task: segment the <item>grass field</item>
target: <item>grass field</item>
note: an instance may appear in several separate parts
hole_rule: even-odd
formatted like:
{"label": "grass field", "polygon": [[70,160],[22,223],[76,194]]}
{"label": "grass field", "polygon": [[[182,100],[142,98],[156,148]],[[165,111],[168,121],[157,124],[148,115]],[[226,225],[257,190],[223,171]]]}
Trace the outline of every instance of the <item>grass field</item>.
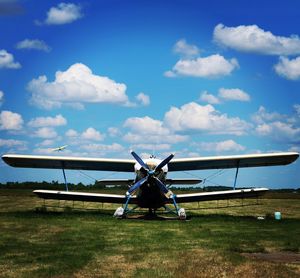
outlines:
{"label": "grass field", "polygon": [[[227,201],[184,205],[190,217],[188,221],[168,220],[159,219],[155,220],[147,220],[135,217],[124,220],[113,219],[112,214],[117,206],[75,203],[76,210],[70,209],[72,202],[66,203],[67,208],[53,208],[42,211],[43,202],[27,190],[7,190],[1,189],[0,194],[0,277],[300,277],[300,203],[299,194],[273,195],[259,201],[259,205],[253,206],[256,200],[243,201],[244,207],[219,208],[227,205]],[[275,211],[282,211],[282,221],[275,221],[272,216]],[[230,201],[229,206],[241,205],[241,201]],[[48,205],[64,205],[62,203],[47,201]],[[257,216],[267,216],[266,220],[257,220]]]}

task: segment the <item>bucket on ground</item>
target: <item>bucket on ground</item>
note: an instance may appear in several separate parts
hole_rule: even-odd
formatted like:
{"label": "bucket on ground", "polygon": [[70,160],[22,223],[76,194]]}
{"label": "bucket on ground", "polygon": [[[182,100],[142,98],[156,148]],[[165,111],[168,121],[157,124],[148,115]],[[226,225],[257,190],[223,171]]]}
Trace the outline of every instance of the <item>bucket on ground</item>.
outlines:
{"label": "bucket on ground", "polygon": [[275,212],[274,215],[275,219],[277,220],[281,220],[281,212]]}

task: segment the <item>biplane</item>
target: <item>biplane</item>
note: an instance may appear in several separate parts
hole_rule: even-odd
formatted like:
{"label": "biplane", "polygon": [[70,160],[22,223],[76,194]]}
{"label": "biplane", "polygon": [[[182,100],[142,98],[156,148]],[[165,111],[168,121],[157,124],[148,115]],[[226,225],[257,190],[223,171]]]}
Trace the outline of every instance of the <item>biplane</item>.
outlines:
{"label": "biplane", "polygon": [[[115,212],[114,216],[121,218],[125,217],[131,212],[137,208],[147,208],[150,214],[154,214],[157,209],[162,208],[177,215],[179,219],[186,219],[186,213],[184,209],[180,207],[180,203],[198,202],[212,200],[232,199],[257,197],[269,190],[265,188],[236,189],[236,184],[239,168],[284,165],[292,163],[300,156],[295,152],[289,152],[222,156],[218,156],[187,158],[174,158],[174,153],[162,160],[158,159],[153,156],[147,159],[143,159],[136,153],[132,150],[133,159],[118,159],[98,158],[55,156],[45,156],[10,154],[6,154],[1,157],[7,164],[14,167],[33,168],[62,169],[66,187],[66,191],[48,190],[35,190],[34,192],[38,197],[46,199],[68,200],[122,204]],[[127,179],[101,180],[103,184],[117,185],[128,184],[128,189],[124,195],[95,193],[73,192],[68,190],[67,181],[65,173],[65,169],[77,170],[115,171],[120,172],[135,172],[135,179]],[[171,179],[167,177],[167,172],[216,169],[228,169],[231,168],[236,168],[233,190],[182,194],[175,194],[171,191],[170,186],[175,184],[190,185],[201,183],[201,179]]]}

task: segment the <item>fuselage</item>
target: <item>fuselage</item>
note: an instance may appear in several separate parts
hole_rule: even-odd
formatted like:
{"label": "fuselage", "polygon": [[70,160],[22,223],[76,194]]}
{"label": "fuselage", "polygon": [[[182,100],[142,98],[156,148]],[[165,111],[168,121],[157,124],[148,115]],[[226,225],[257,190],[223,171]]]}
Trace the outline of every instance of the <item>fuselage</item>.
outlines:
{"label": "fuselage", "polygon": [[[147,181],[143,184],[140,187],[137,191],[137,201],[139,206],[143,208],[157,209],[165,205],[167,201],[167,198],[157,185],[153,177],[149,177]],[[147,172],[143,169],[139,163],[136,163],[134,167],[135,169],[136,177],[135,182],[140,180],[147,176]],[[168,168],[166,164],[162,169],[158,170],[154,173],[154,176],[159,179],[164,184],[166,179]],[[154,158],[144,159],[144,161],[148,166],[150,170],[154,170],[161,160]]]}

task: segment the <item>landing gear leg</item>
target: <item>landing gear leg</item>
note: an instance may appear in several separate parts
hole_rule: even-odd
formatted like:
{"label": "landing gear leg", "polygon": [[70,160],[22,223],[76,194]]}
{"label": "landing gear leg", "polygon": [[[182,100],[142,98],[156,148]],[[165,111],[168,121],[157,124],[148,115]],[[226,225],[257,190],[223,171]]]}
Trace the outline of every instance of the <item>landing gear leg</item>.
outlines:
{"label": "landing gear leg", "polygon": [[123,207],[118,207],[115,212],[113,216],[117,218],[122,218],[126,217],[126,215],[128,211],[128,206],[131,196],[130,194],[126,194],[126,201],[123,209]]}
{"label": "landing gear leg", "polygon": [[170,197],[172,198],[174,206],[175,207],[176,213],[178,216],[180,220],[186,220],[186,216],[185,209],[183,208],[179,208],[179,205],[178,207],[175,197],[176,199],[176,195],[172,194]]}

